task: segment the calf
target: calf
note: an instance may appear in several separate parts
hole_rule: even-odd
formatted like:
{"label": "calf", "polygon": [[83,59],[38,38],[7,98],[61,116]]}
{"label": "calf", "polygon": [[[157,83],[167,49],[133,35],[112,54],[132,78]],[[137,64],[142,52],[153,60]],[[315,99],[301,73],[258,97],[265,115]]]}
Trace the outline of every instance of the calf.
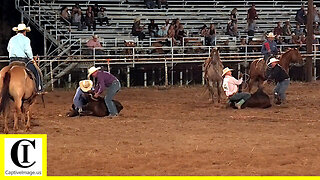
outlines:
{"label": "calf", "polygon": [[[251,94],[251,97],[242,105],[242,109],[247,107],[256,108],[268,108],[272,106],[271,104],[270,97],[264,92],[262,88],[259,88],[255,93]],[[234,103],[231,103],[230,107],[236,108]]]}

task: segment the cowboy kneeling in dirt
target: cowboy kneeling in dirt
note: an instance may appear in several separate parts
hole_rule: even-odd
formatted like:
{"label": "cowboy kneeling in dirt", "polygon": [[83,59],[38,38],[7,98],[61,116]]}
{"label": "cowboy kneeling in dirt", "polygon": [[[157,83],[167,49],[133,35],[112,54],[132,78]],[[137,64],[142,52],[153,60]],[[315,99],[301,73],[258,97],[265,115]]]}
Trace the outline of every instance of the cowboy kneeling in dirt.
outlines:
{"label": "cowboy kneeling in dirt", "polygon": [[233,77],[231,71],[234,69],[229,69],[227,66],[223,71],[222,77],[223,76],[224,76],[223,83],[223,88],[229,100],[228,103],[235,102],[235,107],[238,107],[236,108],[241,109],[241,107],[245,102],[247,100],[252,96],[250,95],[252,94],[243,92],[239,93],[238,91],[238,87],[243,81],[242,77],[238,80]]}

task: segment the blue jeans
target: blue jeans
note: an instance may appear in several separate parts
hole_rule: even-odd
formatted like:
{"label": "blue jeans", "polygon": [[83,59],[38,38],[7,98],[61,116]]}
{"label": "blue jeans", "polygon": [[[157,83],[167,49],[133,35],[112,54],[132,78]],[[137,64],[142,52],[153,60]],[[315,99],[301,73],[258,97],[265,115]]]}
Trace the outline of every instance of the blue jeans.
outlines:
{"label": "blue jeans", "polygon": [[240,92],[242,93],[237,93],[230,97],[229,100],[232,102],[237,102],[241,100],[242,98],[245,102],[246,101],[251,97],[251,94],[250,93]]}
{"label": "blue jeans", "polygon": [[116,93],[120,90],[121,86],[120,82],[117,80],[115,80],[108,89],[107,93],[104,99],[108,109],[111,116],[117,115],[118,113],[118,111],[113,101],[112,100]]}
{"label": "blue jeans", "polygon": [[290,83],[290,79],[288,79],[290,78],[286,79],[282,81],[277,83],[276,87],[274,89],[274,94],[279,96],[282,101],[285,100],[286,100],[286,90],[287,90]]}

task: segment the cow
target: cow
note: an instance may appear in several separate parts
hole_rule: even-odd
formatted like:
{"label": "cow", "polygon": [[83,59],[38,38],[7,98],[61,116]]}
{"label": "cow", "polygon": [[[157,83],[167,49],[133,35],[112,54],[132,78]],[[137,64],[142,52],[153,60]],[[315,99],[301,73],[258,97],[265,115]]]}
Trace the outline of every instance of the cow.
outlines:
{"label": "cow", "polygon": [[[259,88],[255,93],[251,94],[251,97],[242,105],[242,109],[247,107],[254,108],[268,108],[272,106],[271,103],[270,98],[263,90],[263,88]],[[231,102],[230,106],[236,109],[235,104],[234,102]]]}

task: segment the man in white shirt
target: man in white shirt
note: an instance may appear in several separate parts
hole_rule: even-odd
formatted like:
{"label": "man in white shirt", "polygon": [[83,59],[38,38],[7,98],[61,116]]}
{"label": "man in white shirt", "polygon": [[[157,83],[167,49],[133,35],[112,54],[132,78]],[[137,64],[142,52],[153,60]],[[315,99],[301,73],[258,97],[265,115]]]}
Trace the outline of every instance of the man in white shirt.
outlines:
{"label": "man in white shirt", "polygon": [[12,28],[12,30],[17,32],[17,34],[10,39],[8,44],[7,49],[9,53],[10,63],[16,61],[24,62],[25,63],[27,68],[32,71],[35,77],[38,92],[39,91],[43,91],[43,89],[42,80],[38,71],[33,63],[33,55],[30,40],[26,35],[26,32],[30,32],[31,31],[30,27],[26,27],[26,25],[22,23],[16,27]]}
{"label": "man in white shirt", "polygon": [[238,109],[241,109],[241,107],[245,102],[247,100],[251,97],[251,94],[243,92],[239,93],[238,90],[238,86],[243,83],[243,79],[241,78],[238,80],[233,77],[231,71],[234,69],[229,69],[227,66],[223,71],[222,77],[223,75],[224,77],[223,84],[223,88],[229,100],[229,102],[236,102],[235,105]]}

